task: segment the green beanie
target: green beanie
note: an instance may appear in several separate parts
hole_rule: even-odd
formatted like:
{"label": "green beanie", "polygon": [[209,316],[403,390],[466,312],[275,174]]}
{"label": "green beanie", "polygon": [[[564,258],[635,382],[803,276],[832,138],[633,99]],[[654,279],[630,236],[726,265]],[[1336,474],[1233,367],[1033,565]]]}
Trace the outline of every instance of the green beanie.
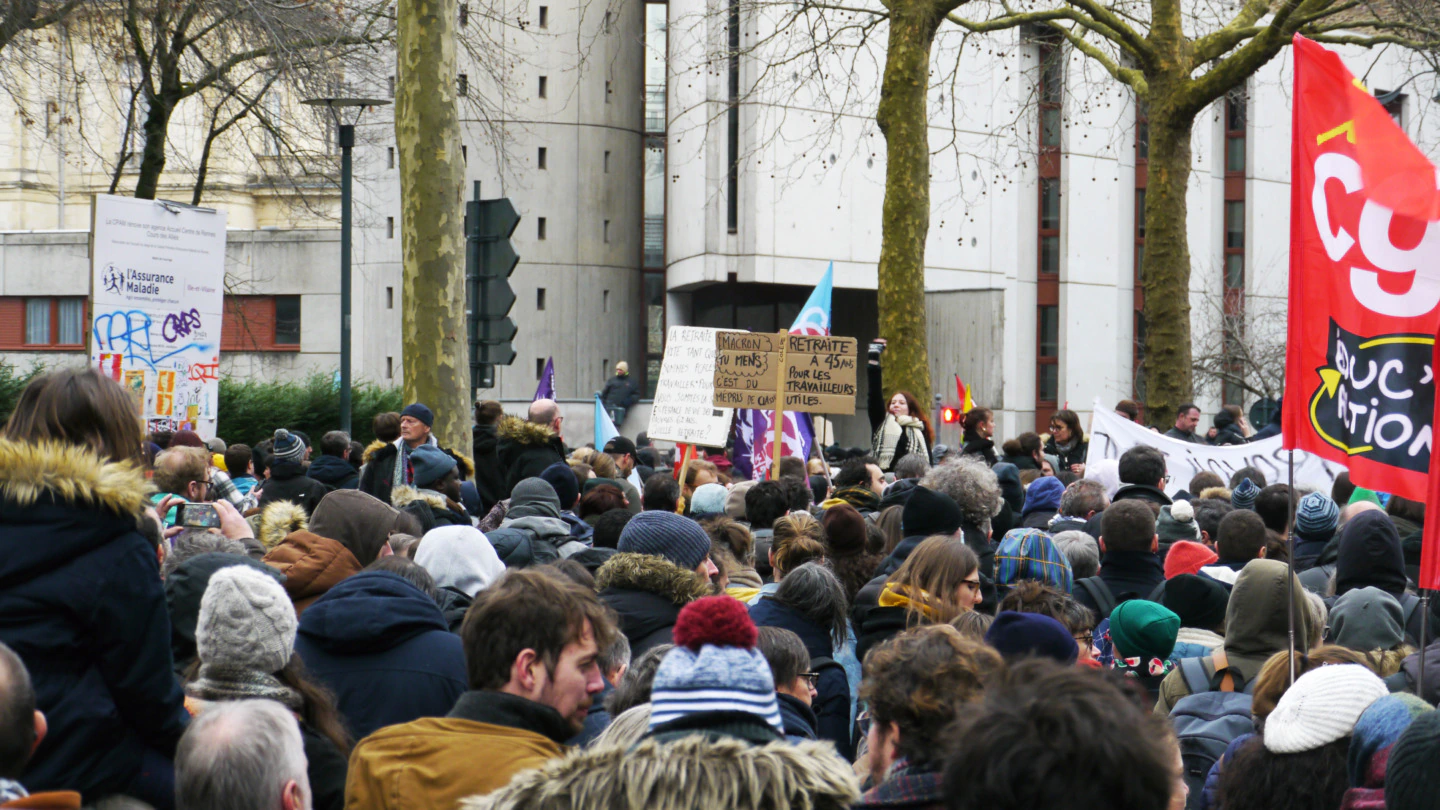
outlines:
{"label": "green beanie", "polygon": [[1117,658],[1167,659],[1173,651],[1181,621],[1176,613],[1157,603],[1144,600],[1131,600],[1122,603],[1115,608],[1110,617],[1109,633],[1114,645]]}
{"label": "green beanie", "polygon": [[1367,501],[1383,507],[1379,497],[1374,491],[1365,488],[1357,487],[1352,494],[1347,504],[1354,504],[1363,501]]}

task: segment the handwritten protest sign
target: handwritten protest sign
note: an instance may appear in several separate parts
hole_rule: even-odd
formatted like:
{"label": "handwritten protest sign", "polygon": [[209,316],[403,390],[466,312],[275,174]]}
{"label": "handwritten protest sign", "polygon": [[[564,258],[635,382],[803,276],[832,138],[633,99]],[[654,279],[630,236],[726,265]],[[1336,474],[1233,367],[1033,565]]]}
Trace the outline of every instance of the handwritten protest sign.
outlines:
{"label": "handwritten protest sign", "polygon": [[101,195],[96,198],[93,223],[91,364],[135,392],[151,429],[193,429],[206,438],[214,437],[218,403],[219,351],[222,326],[226,230],[225,213],[150,200]]}
{"label": "handwritten protest sign", "polygon": [[647,433],[650,438],[713,447],[723,447],[726,443],[732,419],[732,409],[712,405],[716,336],[720,330],[696,327],[671,326],[668,331],[661,371],[657,386]]}
{"label": "handwritten protest sign", "polygon": [[855,406],[858,346],[854,338],[778,333],[723,332],[717,335],[714,380],[714,405],[721,407],[774,410],[783,379],[784,398],[783,410],[836,414],[853,414]]}

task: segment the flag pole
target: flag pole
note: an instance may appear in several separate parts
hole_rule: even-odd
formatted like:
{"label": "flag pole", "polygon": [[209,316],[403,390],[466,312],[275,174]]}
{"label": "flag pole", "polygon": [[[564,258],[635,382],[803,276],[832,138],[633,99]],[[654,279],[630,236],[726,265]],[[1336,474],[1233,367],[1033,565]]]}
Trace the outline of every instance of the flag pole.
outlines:
{"label": "flag pole", "polygon": [[1423,698],[1423,692],[1425,680],[1425,665],[1428,631],[1429,609],[1429,590],[1419,588],[1421,605],[1421,616],[1418,661],[1417,680],[1415,687],[1415,696]]}
{"label": "flag pole", "polygon": [[1288,675],[1289,684],[1293,685],[1296,678],[1296,648],[1295,583],[1296,577],[1294,569],[1295,547],[1295,519],[1297,508],[1294,472],[1294,450],[1287,451],[1288,459],[1288,470],[1289,516],[1287,538],[1287,579],[1288,648],[1289,652]]}
{"label": "flag pole", "polygon": [[786,374],[788,341],[789,333],[783,332],[778,334],[780,346],[777,373],[777,390],[772,429],[774,440],[772,456],[772,480],[778,481],[780,474],[780,461],[783,450],[784,410],[786,387]]}

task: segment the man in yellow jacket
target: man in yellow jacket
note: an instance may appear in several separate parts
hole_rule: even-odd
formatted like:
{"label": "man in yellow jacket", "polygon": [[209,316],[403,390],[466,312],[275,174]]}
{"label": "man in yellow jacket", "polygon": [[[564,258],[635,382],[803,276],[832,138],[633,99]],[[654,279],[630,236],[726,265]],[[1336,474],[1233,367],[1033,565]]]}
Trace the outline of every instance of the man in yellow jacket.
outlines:
{"label": "man in yellow jacket", "polygon": [[477,596],[461,629],[470,686],[445,718],[426,718],[380,729],[357,744],[350,758],[345,810],[453,810],[463,797],[486,794],[506,785],[514,775],[565,754],[564,742],[581,731],[594,697],[605,686],[597,659],[599,650],[609,647],[616,631],[598,597],[578,585],[538,570],[512,570]]}

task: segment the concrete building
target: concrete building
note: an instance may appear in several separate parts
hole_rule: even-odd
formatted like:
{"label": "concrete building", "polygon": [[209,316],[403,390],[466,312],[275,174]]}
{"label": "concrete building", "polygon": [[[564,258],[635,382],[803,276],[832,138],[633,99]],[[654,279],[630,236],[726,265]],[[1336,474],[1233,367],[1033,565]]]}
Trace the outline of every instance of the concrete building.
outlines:
{"label": "concrete building", "polygon": [[[468,196],[477,181],[484,197],[510,196],[523,219],[512,240],[522,260],[514,275],[517,362],[500,370],[490,395],[518,406],[531,398],[544,359],[554,356],[572,444],[589,440],[589,399],[621,358],[653,390],[667,326],[680,324],[774,330],[788,325],[829,262],[835,266],[834,332],[867,341],[877,335],[875,293],[885,172],[884,138],[874,123],[883,35],[807,61],[794,59],[810,32],[784,29],[764,4],[719,5],[698,0],[604,5],[572,0],[519,0],[504,24],[462,11],[462,37],[483,26],[493,49],[485,59],[466,53],[460,69]],[[1085,418],[1096,400],[1108,404],[1141,393],[1144,369],[1136,346],[1144,291],[1136,282],[1145,247],[1140,211],[1147,183],[1143,115],[1131,95],[1080,54],[1017,30],[962,48],[958,31],[943,29],[933,59],[931,228],[927,245],[926,298],[933,389],[953,400],[952,374],[963,377],[979,403],[995,408],[1002,437],[1044,426],[1055,409],[1068,406]],[[1214,338],[1225,301],[1243,300],[1248,311],[1268,313],[1254,324],[1256,339],[1280,341],[1287,279],[1291,61],[1287,51],[1199,119],[1193,138],[1194,169],[1188,190],[1193,330],[1197,344]],[[232,253],[253,294],[277,297],[271,312],[300,342],[221,357],[233,373],[282,375],[334,368],[338,258],[334,230],[231,231]],[[361,117],[357,164],[355,363],[357,377],[391,385],[403,381],[400,340],[402,301],[399,183],[390,113],[382,109]],[[10,233],[0,243],[0,320],[31,297],[71,296],[84,287],[83,233]],[[1427,154],[1440,145],[1434,114],[1435,80],[1398,50],[1340,49]],[[62,220],[39,216],[61,197],[42,151],[0,150],[0,212],[0,229],[84,227],[89,205],[72,201]],[[862,412],[836,421],[838,441],[863,445],[869,431]],[[1204,412],[1254,396],[1215,385],[1198,392]],[[251,228],[286,225],[275,215],[232,215],[232,223]],[[39,356],[22,343],[0,341],[4,361]],[[356,79],[368,93],[386,94],[389,75]],[[645,428],[643,407],[624,426],[628,435]],[[46,358],[75,350],[59,344],[40,351]]]}

